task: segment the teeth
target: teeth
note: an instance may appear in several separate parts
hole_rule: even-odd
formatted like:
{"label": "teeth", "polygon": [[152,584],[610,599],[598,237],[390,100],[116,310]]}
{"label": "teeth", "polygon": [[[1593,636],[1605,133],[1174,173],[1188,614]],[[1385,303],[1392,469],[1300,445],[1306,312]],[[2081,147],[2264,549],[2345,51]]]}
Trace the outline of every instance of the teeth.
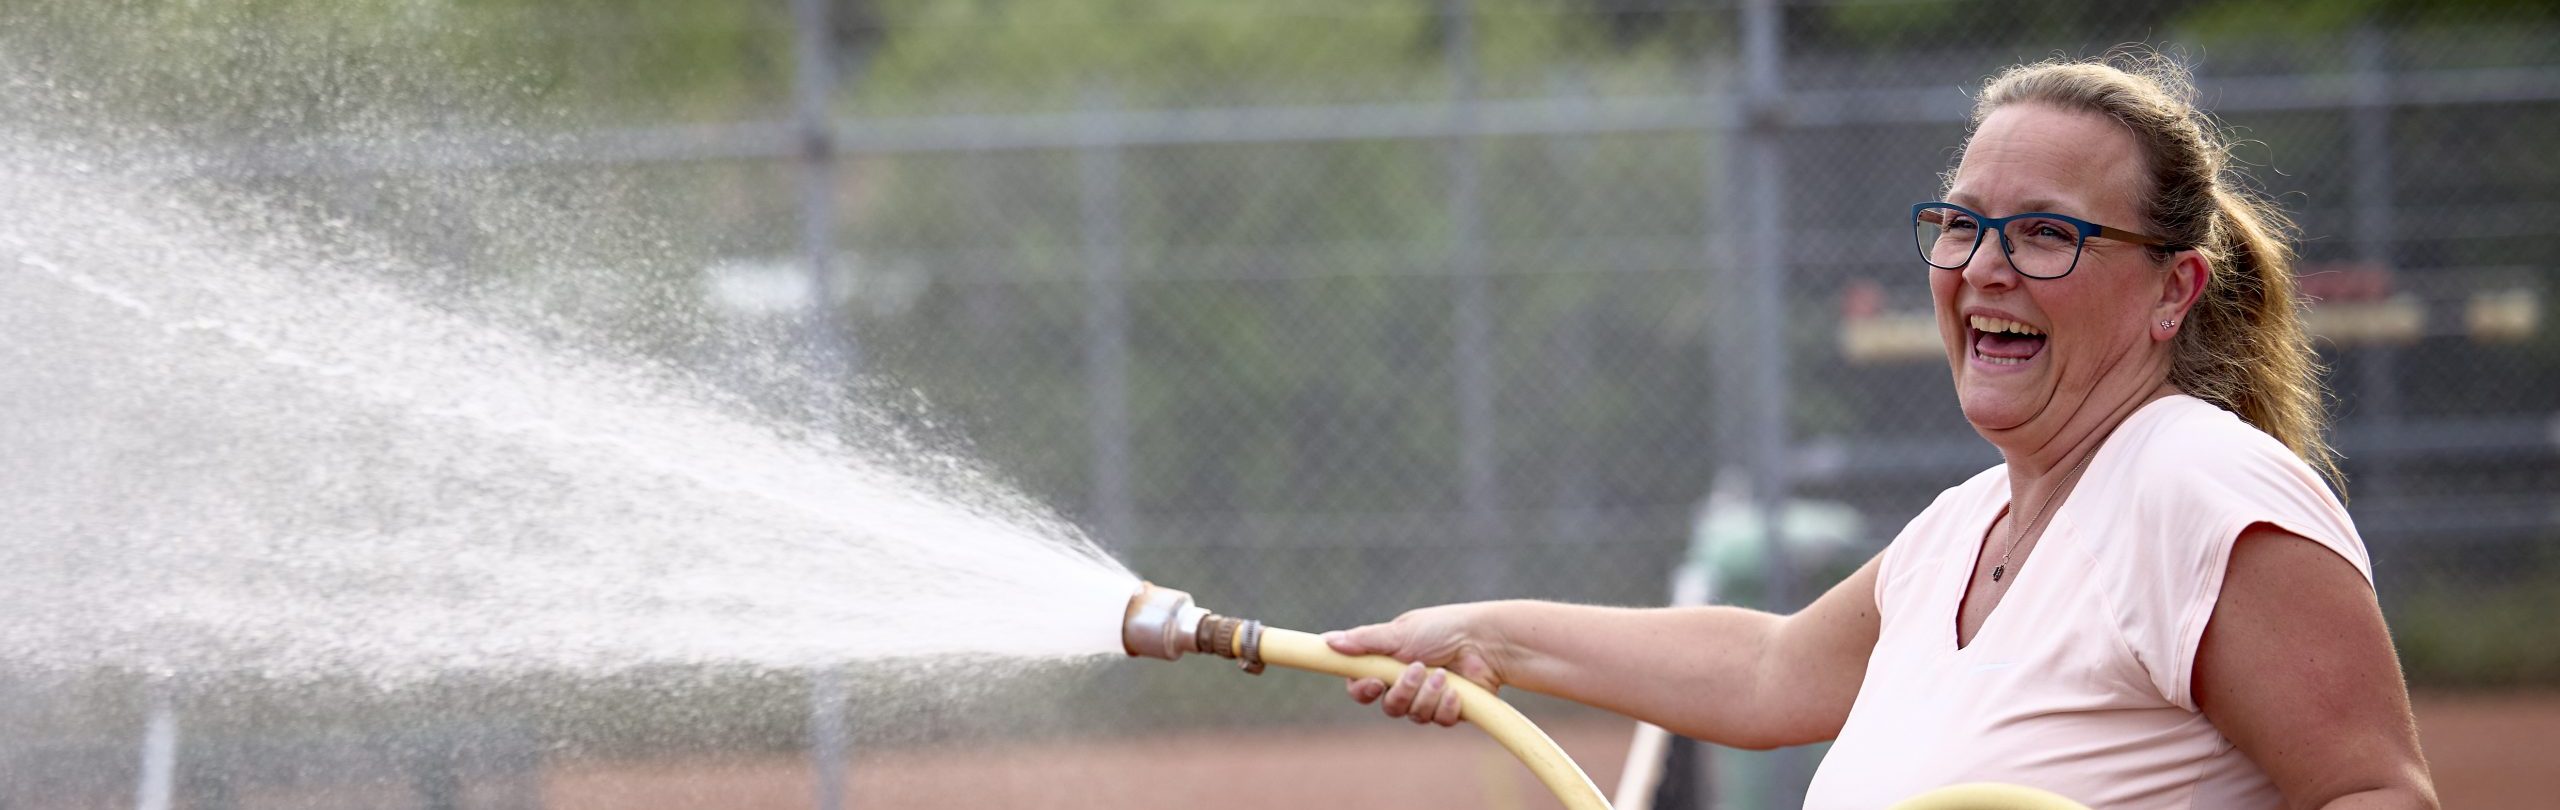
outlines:
{"label": "teeth", "polygon": [[1976,315],[1969,317],[1971,327],[1980,331],[1998,333],[2011,333],[2042,337],[2042,331],[2021,323],[1994,317]]}

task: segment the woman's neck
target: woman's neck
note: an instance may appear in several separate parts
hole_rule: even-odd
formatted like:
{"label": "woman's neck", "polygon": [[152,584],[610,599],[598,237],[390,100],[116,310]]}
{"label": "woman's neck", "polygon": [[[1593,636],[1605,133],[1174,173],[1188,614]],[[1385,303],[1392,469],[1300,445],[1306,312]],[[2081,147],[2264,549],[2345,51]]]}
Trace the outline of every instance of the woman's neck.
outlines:
{"label": "woman's neck", "polygon": [[1987,436],[2006,460],[2013,504],[2042,503],[2068,482],[2061,480],[2101,447],[2117,426],[2148,403],[2184,392],[2165,381],[2134,395],[2111,398],[2111,405],[2092,400],[2062,423],[2038,435],[2026,435],[2024,430],[2012,429]]}

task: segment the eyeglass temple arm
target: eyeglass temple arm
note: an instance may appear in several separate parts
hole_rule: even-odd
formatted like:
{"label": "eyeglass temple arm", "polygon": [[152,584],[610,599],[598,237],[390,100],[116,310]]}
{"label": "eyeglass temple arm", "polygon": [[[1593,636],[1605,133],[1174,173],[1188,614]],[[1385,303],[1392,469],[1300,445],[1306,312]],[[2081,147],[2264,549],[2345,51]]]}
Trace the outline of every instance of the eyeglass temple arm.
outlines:
{"label": "eyeglass temple arm", "polygon": [[2096,235],[2120,241],[2170,250],[2182,250],[2187,246],[2175,244],[2163,239],[2103,225],[2091,223],[2098,230]]}

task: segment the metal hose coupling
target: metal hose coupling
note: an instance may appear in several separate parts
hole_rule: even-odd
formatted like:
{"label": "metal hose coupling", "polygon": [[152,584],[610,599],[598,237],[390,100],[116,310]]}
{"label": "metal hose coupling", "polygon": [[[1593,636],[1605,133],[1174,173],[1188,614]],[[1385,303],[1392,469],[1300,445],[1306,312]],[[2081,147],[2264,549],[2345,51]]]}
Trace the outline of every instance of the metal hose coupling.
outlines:
{"label": "metal hose coupling", "polygon": [[1264,628],[1260,621],[1216,615],[1196,606],[1190,593],[1142,581],[1127,603],[1122,631],[1123,648],[1130,656],[1175,660],[1189,652],[1207,653],[1239,661],[1245,673],[1258,674],[1264,670],[1260,646]]}

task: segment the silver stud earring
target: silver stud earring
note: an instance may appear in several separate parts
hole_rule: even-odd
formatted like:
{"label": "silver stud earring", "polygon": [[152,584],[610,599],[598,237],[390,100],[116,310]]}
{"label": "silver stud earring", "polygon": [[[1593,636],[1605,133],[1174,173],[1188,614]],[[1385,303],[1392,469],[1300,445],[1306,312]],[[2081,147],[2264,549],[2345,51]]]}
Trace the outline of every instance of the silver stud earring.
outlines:
{"label": "silver stud earring", "polygon": [[2160,326],[2163,330],[2174,328],[2177,323],[2173,320],[2164,320],[2160,322]]}

